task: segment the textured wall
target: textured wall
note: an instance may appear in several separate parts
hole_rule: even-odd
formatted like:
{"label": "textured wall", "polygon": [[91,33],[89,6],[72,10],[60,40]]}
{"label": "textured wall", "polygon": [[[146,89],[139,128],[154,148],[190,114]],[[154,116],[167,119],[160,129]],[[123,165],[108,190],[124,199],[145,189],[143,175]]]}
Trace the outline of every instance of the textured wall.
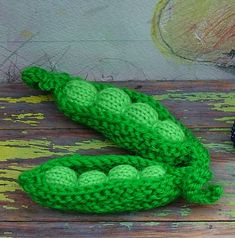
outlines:
{"label": "textured wall", "polygon": [[[229,70],[222,69],[213,63],[205,64],[201,62],[190,62],[167,57],[161,52],[152,39],[151,32],[152,20],[157,0],[59,0],[55,1],[31,0],[0,0],[0,68],[1,74],[0,81],[8,81],[15,80],[21,68],[31,64],[41,65],[45,67],[62,71],[67,71],[73,74],[79,74],[92,80],[127,80],[136,79],[140,80],[153,79],[213,79],[234,78],[234,74]],[[191,12],[186,9],[183,13],[190,16]],[[180,27],[181,22],[177,22],[178,28],[183,30],[184,26]],[[212,0],[204,0],[209,4]],[[231,41],[232,49],[235,42]],[[235,4],[230,0],[230,5]],[[193,0],[194,4],[198,1]]]}

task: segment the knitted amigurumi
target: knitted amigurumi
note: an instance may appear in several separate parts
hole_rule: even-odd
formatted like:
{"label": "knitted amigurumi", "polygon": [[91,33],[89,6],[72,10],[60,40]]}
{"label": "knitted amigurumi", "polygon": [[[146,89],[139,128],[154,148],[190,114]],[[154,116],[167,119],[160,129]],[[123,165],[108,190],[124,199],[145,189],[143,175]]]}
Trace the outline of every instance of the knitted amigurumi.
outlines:
{"label": "knitted amigurumi", "polygon": [[[87,81],[77,77],[73,77],[65,73],[48,72],[38,67],[31,67],[23,70],[22,75],[22,80],[31,87],[51,92],[59,109],[67,116],[75,121],[88,126],[98,131],[118,145],[134,153],[137,156],[119,156],[115,155],[93,156],[84,156],[76,155],[52,160],[30,171],[24,172],[19,178],[19,182],[26,192],[31,196],[33,200],[45,206],[65,210],[72,210],[84,212],[100,213],[143,210],[164,205],[174,200],[181,195],[189,202],[203,204],[210,204],[219,199],[222,193],[222,188],[218,185],[207,185],[212,176],[209,167],[210,157],[207,150],[203,146],[186,127],[182,124],[159,102],[150,96],[125,88],[117,88],[112,85]],[[63,186],[56,186],[52,178],[52,184],[48,176],[53,178],[56,173],[58,176],[57,185],[63,181]],[[64,166],[68,174],[58,173],[58,166]],[[76,171],[78,178],[72,176],[71,169]],[[70,181],[74,182],[75,186],[71,186]],[[47,200],[49,193],[51,200]],[[73,200],[72,205],[67,202]],[[73,179],[67,179],[71,175]],[[57,168],[53,172],[53,167]]]}

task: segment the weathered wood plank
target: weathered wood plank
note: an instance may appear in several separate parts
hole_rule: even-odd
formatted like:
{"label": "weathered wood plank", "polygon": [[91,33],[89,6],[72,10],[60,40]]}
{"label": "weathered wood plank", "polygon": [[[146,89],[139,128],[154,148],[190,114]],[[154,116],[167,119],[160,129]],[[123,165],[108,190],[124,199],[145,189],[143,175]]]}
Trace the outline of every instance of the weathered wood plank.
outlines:
{"label": "weathered wood plank", "polygon": [[[126,151],[120,149],[110,141],[106,139],[100,134],[91,129],[80,126],[80,128],[74,129],[30,130],[0,130],[0,147],[2,152],[0,155],[0,162],[18,159],[33,159],[46,158],[50,156],[59,156],[70,153],[83,152],[87,151],[89,154],[93,149],[101,153],[108,152],[119,153],[123,153]],[[219,158],[221,157],[220,153],[223,153],[223,158],[233,157],[235,152],[234,148],[230,139],[230,129],[212,128],[210,129],[193,129],[194,133],[211,152],[214,158]]]}
{"label": "weathered wood plank", "polygon": [[229,131],[225,130],[221,131],[216,129],[195,131],[195,133],[211,151],[212,157],[212,168],[215,173],[215,179],[224,185],[225,191],[224,197],[213,206],[204,206],[188,205],[183,201],[179,201],[165,207],[145,212],[116,215],[102,216],[96,216],[76,214],[65,214],[60,212],[42,208],[34,204],[20,189],[16,181],[16,179],[21,171],[28,169],[41,163],[49,159],[70,153],[93,154],[112,154],[125,153],[124,151],[117,148],[110,142],[104,139],[101,135],[90,130],[80,129],[67,130],[63,129],[57,130],[29,130],[25,131],[19,130],[0,130],[0,148],[1,152],[0,157],[0,163],[1,167],[0,176],[0,184],[3,185],[0,190],[0,202],[1,206],[0,210],[1,214],[0,220],[5,221],[34,221],[38,220],[43,221],[47,220],[54,221],[89,221],[93,220],[98,221],[103,221],[109,218],[109,221],[124,220],[136,221],[147,220],[151,220],[155,221],[162,220],[227,220],[231,220],[235,218],[235,179],[234,175],[235,167],[234,161],[235,155],[235,151],[229,139]]}
{"label": "weathered wood plank", "polygon": [[99,134],[83,126],[74,123],[64,117],[56,108],[50,97],[37,91],[32,90],[21,84],[1,85],[0,92],[0,164],[1,168],[0,173],[0,221],[7,221],[111,221],[149,221],[153,222],[162,221],[177,221],[218,220],[225,221],[235,219],[235,190],[234,163],[235,151],[230,141],[230,122],[234,117],[235,98],[234,96],[235,82],[229,81],[211,81],[165,82],[116,82],[117,85],[130,87],[154,95],[159,99],[179,118],[187,125],[193,128],[194,132],[210,150],[212,155],[212,167],[215,172],[215,180],[220,181],[225,187],[225,196],[213,206],[198,206],[185,204],[182,200],[176,202],[168,206],[144,212],[102,216],[77,214],[54,211],[37,206],[22,192],[17,184],[16,179],[21,171],[28,169],[52,158],[70,153],[96,154],[113,153],[126,153],[105,139]]}
{"label": "weathered wood plank", "polygon": [[212,238],[216,237],[233,238],[235,233],[235,222],[134,222],[100,222],[96,223],[90,222],[33,222],[26,223],[4,222],[0,223],[0,237],[35,237],[35,233],[37,237],[68,237],[97,238],[95,237],[106,238],[112,237],[119,238],[148,238],[146,237],[156,238],[169,237],[174,238],[183,237],[187,238],[190,236],[196,238]]}
{"label": "weathered wood plank", "polygon": [[[197,81],[181,83],[175,82],[158,82],[157,81],[144,83],[136,82],[115,82],[120,86],[126,86],[132,88],[138,88],[138,90],[154,95],[156,99],[161,100],[164,105],[167,106],[174,115],[188,126],[194,128],[202,127],[207,128],[219,127],[224,128],[229,128],[234,119],[235,107],[235,82],[227,81],[219,81],[218,83],[207,81]],[[79,126],[66,118],[57,110],[51,97],[34,90],[28,88],[22,84],[10,84],[0,87],[0,112],[2,116],[0,118],[0,129],[12,128],[10,129],[19,128],[23,129],[30,128],[75,128]]]}

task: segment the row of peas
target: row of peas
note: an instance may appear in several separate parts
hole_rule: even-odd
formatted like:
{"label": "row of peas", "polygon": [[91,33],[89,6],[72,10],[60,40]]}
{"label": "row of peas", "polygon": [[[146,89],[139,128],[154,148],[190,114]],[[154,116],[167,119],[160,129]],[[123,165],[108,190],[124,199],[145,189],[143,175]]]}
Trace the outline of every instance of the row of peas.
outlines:
{"label": "row of peas", "polygon": [[166,172],[164,168],[159,164],[155,165],[149,166],[140,171],[139,171],[134,167],[130,165],[119,165],[114,167],[109,171],[107,175],[101,171],[95,170],[88,171],[83,173],[78,176],[78,173],[74,170],[70,168],[62,166],[56,166],[46,171],[45,176],[46,183],[58,187],[65,187],[69,188],[78,186],[83,187],[99,184],[113,180],[121,180],[121,181],[133,179],[146,178],[159,178],[163,176]]}
{"label": "row of peas", "polygon": [[150,106],[144,103],[132,103],[130,97],[122,90],[118,88],[107,88],[99,92],[96,89],[91,83],[85,81],[73,80],[66,84],[64,91],[65,95],[70,103],[78,109],[84,107],[95,106],[99,110],[106,112],[112,113],[114,115],[121,114],[125,117],[130,119],[136,122],[140,125],[145,125],[157,131],[157,133],[166,140],[173,142],[182,142],[185,138],[184,133],[180,127],[171,120],[165,120],[161,121],[158,117],[158,113]]}

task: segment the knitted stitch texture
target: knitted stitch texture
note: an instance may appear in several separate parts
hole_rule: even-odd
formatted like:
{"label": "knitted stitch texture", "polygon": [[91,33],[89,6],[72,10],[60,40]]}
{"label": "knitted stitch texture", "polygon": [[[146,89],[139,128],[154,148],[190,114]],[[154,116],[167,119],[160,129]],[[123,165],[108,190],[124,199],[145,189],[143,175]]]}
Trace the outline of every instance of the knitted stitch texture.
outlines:
{"label": "knitted stitch texture", "polygon": [[107,179],[106,175],[105,174],[101,172],[96,170],[91,170],[93,171],[88,171],[80,175],[79,179],[78,180],[78,185],[81,186],[88,186],[105,182]]}
{"label": "knitted stitch texture", "polygon": [[103,173],[107,174],[116,166],[134,166],[138,171],[148,166],[159,164],[157,162],[145,159],[137,156],[123,155],[105,155],[97,156],[74,155],[66,157],[51,160],[37,167],[32,170],[26,171],[20,175],[19,182],[25,191],[30,194],[31,198],[36,202],[44,206],[64,210],[77,211],[87,213],[103,213],[144,210],[165,205],[179,197],[181,193],[179,185],[180,179],[174,169],[164,164],[161,166],[166,170],[166,174],[159,178],[132,177],[132,179],[128,178],[111,178],[99,183],[82,185],[78,184],[77,187],[63,186],[59,188],[52,183],[45,181],[45,176],[52,168],[59,166],[64,166],[79,172],[82,176],[92,170],[97,170]]}
{"label": "knitted stitch texture", "polygon": [[[116,88],[112,85],[85,81],[78,77],[72,77],[65,73],[48,72],[38,67],[30,67],[22,71],[22,80],[31,87],[51,92],[60,110],[67,116],[75,121],[88,126],[100,132],[121,147],[139,156],[106,156],[92,157],[73,156],[60,159],[55,162],[48,162],[49,165],[57,165],[64,161],[67,167],[81,170],[98,170],[104,173],[108,167],[110,171],[114,165],[131,165],[140,172],[147,166],[160,164],[167,172],[163,173],[158,170],[161,176],[149,176],[132,179],[122,179],[117,182],[111,179],[107,181],[86,189],[77,188],[66,198],[67,189],[61,188],[62,205],[57,204],[59,194],[58,188],[54,194],[52,188],[42,182],[41,178],[48,167],[47,163],[31,172],[25,172],[19,177],[19,182],[35,201],[43,205],[55,208],[85,212],[101,213],[148,209],[166,204],[179,196],[183,196],[188,202],[203,204],[209,204],[218,200],[222,193],[222,188],[218,185],[207,184],[212,176],[209,167],[210,157],[208,152],[189,130],[182,125],[163,105],[152,97],[126,88]],[[73,200],[72,205],[67,204],[67,199]],[[49,201],[44,197],[50,197]],[[136,197],[140,199],[135,202]],[[123,173],[121,170],[121,178]]]}
{"label": "knitted stitch texture", "polygon": [[124,180],[129,179],[134,179],[138,178],[138,172],[133,166],[127,165],[120,165],[115,167],[110,170],[108,176],[109,174],[109,179],[115,179],[120,180],[120,179]]}

